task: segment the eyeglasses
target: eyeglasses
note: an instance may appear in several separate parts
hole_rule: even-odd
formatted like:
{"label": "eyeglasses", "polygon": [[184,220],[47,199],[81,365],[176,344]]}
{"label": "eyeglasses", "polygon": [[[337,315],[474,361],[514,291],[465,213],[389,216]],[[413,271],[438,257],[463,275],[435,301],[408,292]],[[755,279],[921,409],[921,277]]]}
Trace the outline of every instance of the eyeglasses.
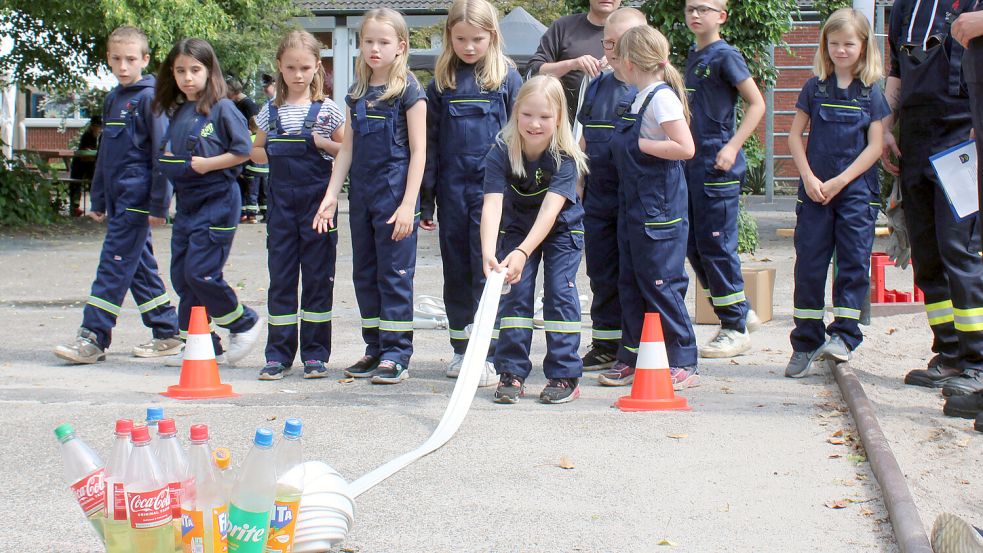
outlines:
{"label": "eyeglasses", "polygon": [[698,5],[700,6],[684,7],[684,15],[698,15],[701,17],[706,15],[711,12],[719,13],[723,11],[723,10],[715,8],[705,5]]}
{"label": "eyeglasses", "polygon": [[601,40],[601,44],[603,49],[606,51],[610,51],[614,49],[616,45],[616,41],[608,39],[606,40]]}

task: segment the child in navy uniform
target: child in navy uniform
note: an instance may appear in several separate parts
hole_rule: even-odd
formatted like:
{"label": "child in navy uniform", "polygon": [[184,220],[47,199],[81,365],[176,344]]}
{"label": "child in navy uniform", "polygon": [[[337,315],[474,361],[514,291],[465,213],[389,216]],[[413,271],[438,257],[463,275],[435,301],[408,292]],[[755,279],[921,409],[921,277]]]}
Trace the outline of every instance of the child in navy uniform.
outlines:
{"label": "child in navy uniform", "polygon": [[149,61],[147,36],[137,28],[125,26],[115,30],[108,39],[108,63],[120,84],[106,97],[103,114],[104,131],[91,188],[93,219],[109,221],[92,290],[83,311],[83,321],[75,342],[54,348],[55,355],[70,362],[89,364],[104,360],[121,306],[128,290],[132,293],[145,325],[152,329],[153,340],[132,350],[137,357],[174,356],[184,345],[178,338],[177,317],[160,276],[153,252],[150,224],[162,222],[167,213],[171,191],[166,179],[153,175],[154,158],[163,130],[163,121],[151,110],[155,81],[154,77],[140,75]]}
{"label": "child in navy uniform", "polygon": [[578,353],[581,328],[580,304],[576,286],[576,277],[583,250],[583,208],[576,193],[578,176],[587,172],[587,158],[574,141],[567,117],[568,112],[562,86],[556,77],[541,75],[528,80],[519,91],[508,123],[486,158],[483,208],[480,228],[484,271],[504,270],[512,290],[503,297],[499,308],[500,330],[493,363],[500,377],[494,397],[497,403],[514,404],[524,393],[524,383],[533,368],[529,354],[532,341],[535,282],[540,262],[544,265],[544,310],[547,351],[542,367],[549,381],[539,397],[543,403],[566,403],[579,397],[583,365]]}
{"label": "child in navy uniform", "polygon": [[[789,148],[801,177],[796,206],[794,316],[795,327],[790,335],[793,351],[785,372],[786,377],[804,377],[814,359],[827,357],[846,362],[863,337],[859,327],[860,311],[865,297],[869,292],[869,263],[880,199],[880,188],[876,163],[882,151],[883,131],[881,120],[890,114],[890,109],[877,83],[882,75],[881,57],[866,16],[857,10],[846,8],[835,11],[827,20],[820,34],[814,67],[816,76],[807,81],[799,96],[788,140]],[[833,323],[824,327],[826,275],[835,249],[836,271],[833,287]],[[802,136],[807,124],[809,128],[808,148],[803,147]]]}
{"label": "child in navy uniform", "polygon": [[[758,323],[746,300],[738,248],[738,216],[741,190],[747,166],[741,146],[750,137],[765,111],[765,104],[740,52],[720,38],[720,27],[727,20],[726,0],[687,0],[685,8],[686,22],[696,38],[688,56],[685,77],[692,117],[691,129],[697,148],[695,157],[685,163],[689,194],[689,213],[690,227],[687,254],[701,287],[708,290],[712,306],[721,323],[721,328],[713,339],[698,351],[705,358],[725,358],[735,356],[751,348],[748,327],[755,328]],[[744,118],[735,133],[735,108],[738,94],[745,100]]]}
{"label": "child in navy uniform", "polygon": [[[240,303],[233,289],[224,281],[222,272],[229,255],[240,216],[241,200],[236,178],[251,149],[250,135],[245,119],[230,99],[226,98],[225,84],[218,61],[210,44],[202,39],[192,38],[179,41],[171,50],[160,69],[154,109],[168,115],[170,123],[158,161],[159,167],[170,179],[174,186],[177,204],[172,234],[171,280],[180,297],[179,316],[182,335],[186,336],[192,306],[204,304],[212,322],[230,330],[230,345],[225,356],[218,334],[211,333],[218,361],[233,364],[243,359],[257,340],[261,328],[260,319],[254,310]],[[179,364],[181,360],[172,357],[172,363]]]}
{"label": "child in navy uniform", "polygon": [[[471,324],[484,286],[479,233],[485,158],[497,134],[506,123],[522,81],[512,62],[503,53],[496,8],[485,0],[456,0],[449,11],[444,34],[444,49],[437,61],[434,79],[427,88],[428,104],[428,160],[422,190],[422,229],[433,229],[434,198],[439,208],[439,237],[444,280],[443,289],[453,356],[446,371],[448,377],[457,378],[468,343],[467,326]],[[494,367],[487,361],[478,386],[492,386],[498,381]]]}

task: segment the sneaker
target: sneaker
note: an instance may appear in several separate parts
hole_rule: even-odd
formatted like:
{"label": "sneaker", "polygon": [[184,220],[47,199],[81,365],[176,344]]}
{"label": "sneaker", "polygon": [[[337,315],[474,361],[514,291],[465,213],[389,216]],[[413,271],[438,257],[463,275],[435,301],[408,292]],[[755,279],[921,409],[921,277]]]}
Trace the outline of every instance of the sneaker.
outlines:
{"label": "sneaker", "polygon": [[304,362],[304,371],[303,378],[308,379],[313,379],[324,378],[327,374],[327,369],[324,363],[319,360],[308,360]]}
{"label": "sneaker", "polygon": [[258,379],[261,380],[279,380],[286,376],[291,372],[291,368],[277,361],[267,361],[260,373]]}
{"label": "sneaker", "polygon": [[904,379],[904,384],[933,388],[941,388],[952,379],[961,375],[962,371],[958,369],[945,366],[942,361],[941,355],[935,355],[929,362],[926,369],[915,369],[908,372]]}
{"label": "sneaker", "polygon": [[502,404],[515,404],[524,394],[524,379],[509,373],[501,373],[499,380],[494,396],[494,402]]}
{"label": "sneaker", "polygon": [[[183,351],[179,352],[179,353],[166,357],[164,361],[165,366],[176,367],[183,367]],[[218,366],[227,365],[228,363],[226,354],[224,352],[215,356]]]}
{"label": "sneaker", "polygon": [[584,367],[583,368],[584,372],[593,371],[598,371],[610,368],[614,365],[616,358],[615,352],[593,346],[582,359]]}
{"label": "sneaker", "polygon": [[454,353],[445,373],[448,378],[457,378],[460,373],[464,358],[464,354]]}
{"label": "sneaker", "polygon": [[265,323],[263,317],[258,317],[256,323],[250,328],[242,332],[236,333],[230,333],[230,343],[225,353],[229,364],[234,365],[239,361],[244,359],[255,344]]}
{"label": "sneaker", "polygon": [[570,402],[574,400],[580,396],[579,379],[573,378],[566,378],[562,379],[549,379],[547,384],[540,395],[540,402],[548,404],[558,404]]}
{"label": "sneaker", "polygon": [[816,354],[818,350],[806,352],[793,352],[791,357],[785,369],[785,376],[789,378],[801,378],[807,375]]}
{"label": "sneaker", "polygon": [[247,214],[245,222],[248,224],[256,224],[258,223],[257,216],[254,214]]}
{"label": "sneaker", "polygon": [[85,328],[80,328],[74,343],[56,346],[53,351],[56,356],[67,361],[78,364],[92,364],[106,359],[105,351],[96,342],[97,338],[94,332]]}
{"label": "sneaker", "polygon": [[762,326],[762,321],[753,309],[749,309],[747,314],[745,323],[747,331],[752,333],[758,330]]}
{"label": "sneaker", "polygon": [[931,538],[933,551],[937,553],[983,553],[983,531],[979,530],[952,513],[942,513],[936,519],[933,526]]}
{"label": "sneaker", "polygon": [[621,361],[616,361],[612,367],[598,376],[598,382],[600,385],[614,387],[631,385],[633,383],[635,368]]}
{"label": "sneaker", "polygon": [[381,360],[374,374],[371,379],[371,384],[396,384],[409,378],[408,368],[401,364],[390,360]]}
{"label": "sneaker", "polygon": [[479,379],[478,387],[488,387],[494,385],[498,382],[498,376],[493,363],[486,360],[483,367],[483,371]]}
{"label": "sneaker", "polygon": [[142,358],[149,358],[169,356],[174,355],[182,351],[184,346],[184,341],[177,337],[172,337],[161,339],[155,338],[144,344],[139,345],[133,348],[133,355]]}
{"label": "sneaker", "polygon": [[700,376],[697,367],[693,366],[680,368],[670,368],[670,373],[673,383],[673,389],[678,391],[687,388],[697,387],[700,382]]}
{"label": "sneaker", "polygon": [[743,332],[737,330],[721,328],[713,339],[706,345],[699,349],[699,356],[703,358],[729,358],[734,357],[750,349],[751,345],[749,332],[746,328]]}
{"label": "sneaker", "polygon": [[946,399],[943,409],[943,413],[947,416],[954,417],[959,417],[969,419],[974,419],[983,412],[983,394],[979,393],[953,396]]}
{"label": "sneaker", "polygon": [[962,395],[973,394],[983,391],[983,371],[977,370],[966,370],[961,374],[951,379],[942,386],[942,394],[946,397]]}
{"label": "sneaker", "polygon": [[818,350],[814,359],[827,359],[836,362],[848,362],[851,357],[851,351],[839,334],[832,334],[829,338]]}
{"label": "sneaker", "polygon": [[365,355],[344,371],[345,375],[351,378],[369,378],[373,376],[380,362],[380,358],[373,356]]}

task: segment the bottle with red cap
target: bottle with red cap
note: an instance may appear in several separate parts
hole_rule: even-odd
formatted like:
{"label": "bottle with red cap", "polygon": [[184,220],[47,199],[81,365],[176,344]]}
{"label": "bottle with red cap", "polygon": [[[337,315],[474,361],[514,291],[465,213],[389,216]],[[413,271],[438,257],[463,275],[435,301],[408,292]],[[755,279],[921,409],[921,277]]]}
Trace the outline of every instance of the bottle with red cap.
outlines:
{"label": "bottle with red cap", "polygon": [[63,474],[64,480],[68,484],[87,519],[104,542],[103,525],[105,518],[105,499],[104,466],[98,455],[84,442],[76,437],[73,425],[66,423],[57,427],[54,432],[61,445],[61,451],[64,463]]}
{"label": "bottle with red cap", "polygon": [[188,453],[189,463],[189,471],[192,477],[182,494],[182,517],[183,549],[184,553],[226,553],[229,524],[227,497],[224,492],[224,486],[217,469],[213,463],[207,426],[202,424],[192,425],[190,430],[191,446]]}
{"label": "bottle with red cap", "polygon": [[171,501],[172,523],[174,534],[174,550],[179,553],[183,550],[181,507],[181,498],[183,489],[187,484],[190,478],[187,459],[177,436],[176,425],[174,419],[166,418],[158,421],[158,459],[166,478]]}
{"label": "bottle with red cap", "polygon": [[175,549],[174,533],[172,529],[172,513],[167,478],[151,448],[150,432],[146,425],[133,426],[131,435],[133,447],[128,461],[124,485],[128,511],[130,519],[132,551],[142,553],[172,553]]}
{"label": "bottle with red cap", "polygon": [[126,469],[131,449],[131,433],[133,426],[133,421],[129,419],[118,419],[115,424],[115,438],[105,471],[106,505],[105,538],[106,553],[129,553],[133,551],[130,541],[130,529],[127,511],[124,484]]}

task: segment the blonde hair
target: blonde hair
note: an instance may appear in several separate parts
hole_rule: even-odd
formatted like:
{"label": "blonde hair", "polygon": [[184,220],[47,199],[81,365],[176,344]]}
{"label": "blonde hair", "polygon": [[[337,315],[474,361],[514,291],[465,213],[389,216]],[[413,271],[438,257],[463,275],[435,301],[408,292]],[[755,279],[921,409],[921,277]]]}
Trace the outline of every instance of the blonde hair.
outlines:
{"label": "blonde hair", "polygon": [[[364,14],[359,30],[360,38],[367,23],[373,21],[389,25],[395,32],[398,41],[404,43],[404,50],[402,55],[397,55],[389,70],[388,81],[385,89],[378,100],[385,101],[402,96],[407,86],[409,71],[407,50],[409,46],[409,31],[405,20],[401,14],[389,8],[378,8],[369,11]],[[372,70],[365,59],[365,53],[360,47],[360,52],[356,60],[355,75],[355,83],[351,91],[351,98],[356,99],[360,98],[367,93],[372,74]]]}
{"label": "blonde hair", "polygon": [[621,7],[610,14],[605,23],[605,27],[621,23],[630,23],[640,25],[647,25],[647,20],[643,12],[635,8],[629,7]]}
{"label": "blonde hair", "polygon": [[[310,102],[324,101],[325,96],[324,91],[325,73],[320,61],[321,42],[310,33],[303,30],[295,30],[289,32],[281,41],[276,54],[276,58],[278,62],[288,49],[297,49],[305,51],[313,56],[316,60],[317,68],[310,85]],[[273,101],[276,106],[282,106],[286,99],[288,91],[286,83],[282,73],[278,72],[276,78],[276,94]]]}
{"label": "blonde hair", "polygon": [[860,79],[865,86],[871,86],[882,78],[883,74],[881,54],[876,44],[874,35],[867,18],[862,12],[851,8],[841,8],[831,14],[823,26],[819,38],[819,47],[816,52],[813,69],[814,74],[824,81],[834,74],[834,66],[829,53],[827,41],[829,34],[850,30],[856,34],[860,41],[864,50],[861,54],[854,69],[854,76]]}
{"label": "blonde hair", "polygon": [[668,41],[664,35],[657,30],[647,25],[633,27],[625,32],[616,45],[614,51],[616,56],[624,61],[628,61],[643,73],[654,74],[662,72],[664,81],[674,90],[684,109],[685,120],[689,123],[691,115],[685,89],[685,82],[681,74],[668,60],[670,50]]}
{"label": "blonde hair", "polygon": [[521,178],[526,177],[523,161],[522,140],[518,127],[518,114],[522,103],[531,96],[541,96],[545,97],[556,115],[556,128],[548,148],[558,168],[561,162],[561,155],[567,156],[575,162],[578,174],[583,175],[588,174],[587,158],[574,139],[569,121],[565,95],[562,85],[557,78],[549,75],[538,75],[529,79],[519,90],[508,122],[499,133],[499,139],[507,148],[512,173]]}
{"label": "blonde hair", "polygon": [[115,43],[136,43],[140,45],[142,55],[149,55],[149,42],[145,33],[140,29],[136,27],[127,25],[116,28],[109,36],[107,40],[107,47]]}
{"label": "blonde hair", "polygon": [[444,29],[443,49],[436,62],[434,74],[434,81],[438,91],[456,88],[456,72],[462,62],[455,53],[453,46],[452,28],[457,24],[462,22],[480,29],[490,34],[489,46],[484,56],[475,66],[475,79],[483,90],[496,90],[500,88],[507,75],[509,68],[516,66],[504,53],[504,46],[499,25],[497,9],[486,0],[455,0],[449,10]]}

